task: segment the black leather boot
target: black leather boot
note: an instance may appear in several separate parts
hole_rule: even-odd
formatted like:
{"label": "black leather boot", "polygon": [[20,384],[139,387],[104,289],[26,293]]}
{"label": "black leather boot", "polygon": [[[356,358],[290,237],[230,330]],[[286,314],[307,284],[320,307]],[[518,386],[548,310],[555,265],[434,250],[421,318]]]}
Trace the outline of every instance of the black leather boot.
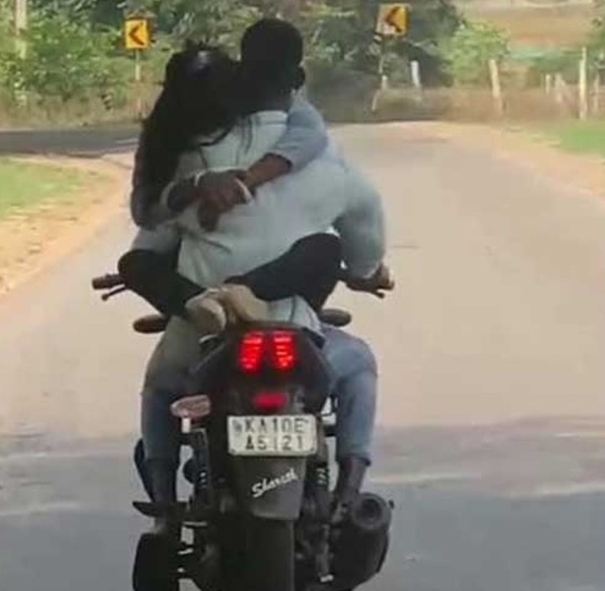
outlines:
{"label": "black leather boot", "polygon": [[[173,462],[161,460],[148,460],[146,465],[152,492],[153,501],[159,505],[164,505],[168,506],[176,503],[177,499],[176,483],[178,466]],[[178,526],[170,519],[166,516],[155,518],[155,523],[151,533],[158,535],[163,535],[173,537],[178,536]]]}
{"label": "black leather boot", "polygon": [[340,459],[339,463],[339,471],[336,486],[334,492],[334,514],[337,521],[341,519],[359,494],[361,490],[366,472],[369,464],[367,460],[358,456],[351,456]]}

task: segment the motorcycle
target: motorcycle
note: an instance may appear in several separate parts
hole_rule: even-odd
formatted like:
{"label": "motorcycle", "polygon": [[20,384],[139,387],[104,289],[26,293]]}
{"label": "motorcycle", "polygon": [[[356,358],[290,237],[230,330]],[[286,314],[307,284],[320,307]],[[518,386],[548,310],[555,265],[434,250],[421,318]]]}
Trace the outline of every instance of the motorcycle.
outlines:
{"label": "motorcycle", "polygon": [[[349,591],[373,578],[382,568],[387,553],[392,504],[375,494],[361,493],[343,517],[336,518],[330,483],[329,439],[335,437],[334,414],[335,402],[329,390],[330,374],[317,336],[292,323],[265,322],[229,328],[225,333],[200,340],[200,361],[191,371],[190,384],[183,398],[172,406],[173,414],[182,421],[182,446],[190,452],[181,470],[192,489],[188,499],[169,506],[154,503],[146,474],[142,443],[137,443],[134,460],[150,500],[133,504],[146,517],[168,517],[177,533],[174,545],[163,536],[143,534],[138,542],[133,571],[134,591],[178,591],[181,580],[189,579],[202,591]],[[104,301],[126,289],[118,275],[107,275],[93,280],[94,289],[105,290]],[[134,330],[147,335],[163,331],[168,319],[152,314],[135,321]],[[323,310],[321,321],[339,327],[348,325],[352,316],[342,310]]]}

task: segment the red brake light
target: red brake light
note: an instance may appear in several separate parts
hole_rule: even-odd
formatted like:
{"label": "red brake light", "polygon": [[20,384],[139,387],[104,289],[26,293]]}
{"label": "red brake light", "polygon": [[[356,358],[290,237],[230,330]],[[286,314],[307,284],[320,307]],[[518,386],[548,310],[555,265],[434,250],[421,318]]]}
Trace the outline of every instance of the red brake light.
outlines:
{"label": "red brake light", "polygon": [[286,331],[276,331],[271,334],[272,354],[274,368],[283,371],[289,371],[293,369],[297,362],[297,351],[295,337],[294,333]]}
{"label": "red brake light", "polygon": [[240,345],[238,356],[238,366],[243,372],[250,373],[255,373],[260,369],[265,345],[265,335],[261,332],[251,332],[243,335]]}
{"label": "red brake light", "polygon": [[292,331],[278,330],[264,333],[260,331],[251,332],[243,335],[239,346],[237,362],[240,371],[251,374],[258,373],[266,362],[270,369],[282,372],[288,372],[295,368],[298,361],[298,353],[296,345],[296,335]]}
{"label": "red brake light", "polygon": [[257,412],[266,413],[276,412],[285,408],[288,403],[288,393],[277,391],[261,391],[254,395],[252,399],[252,405]]}

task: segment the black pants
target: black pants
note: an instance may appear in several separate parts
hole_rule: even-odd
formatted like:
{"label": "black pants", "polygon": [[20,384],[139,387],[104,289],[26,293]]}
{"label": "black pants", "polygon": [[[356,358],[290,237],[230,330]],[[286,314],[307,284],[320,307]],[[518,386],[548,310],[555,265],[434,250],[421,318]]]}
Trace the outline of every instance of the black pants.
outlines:
{"label": "black pants", "polygon": [[[243,275],[230,278],[225,282],[246,285],[260,300],[273,301],[298,295],[307,301],[314,310],[319,311],[335,287],[341,262],[340,240],[335,236],[324,234],[315,234],[299,240],[282,256]],[[119,261],[118,270],[127,288],[139,295],[164,315],[186,317],[185,305],[189,299],[205,291],[206,287],[198,285],[178,273],[174,267],[173,257],[148,250],[138,250],[128,251]]]}

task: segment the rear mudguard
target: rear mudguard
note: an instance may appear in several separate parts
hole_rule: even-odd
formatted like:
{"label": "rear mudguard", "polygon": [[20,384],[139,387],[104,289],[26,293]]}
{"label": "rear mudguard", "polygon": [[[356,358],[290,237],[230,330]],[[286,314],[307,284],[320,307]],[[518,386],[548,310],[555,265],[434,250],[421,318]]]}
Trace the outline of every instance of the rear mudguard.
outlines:
{"label": "rear mudguard", "polygon": [[253,516],[267,519],[294,520],[299,517],[303,496],[307,462],[307,458],[255,458],[233,457],[232,463],[236,489],[242,509]]}

